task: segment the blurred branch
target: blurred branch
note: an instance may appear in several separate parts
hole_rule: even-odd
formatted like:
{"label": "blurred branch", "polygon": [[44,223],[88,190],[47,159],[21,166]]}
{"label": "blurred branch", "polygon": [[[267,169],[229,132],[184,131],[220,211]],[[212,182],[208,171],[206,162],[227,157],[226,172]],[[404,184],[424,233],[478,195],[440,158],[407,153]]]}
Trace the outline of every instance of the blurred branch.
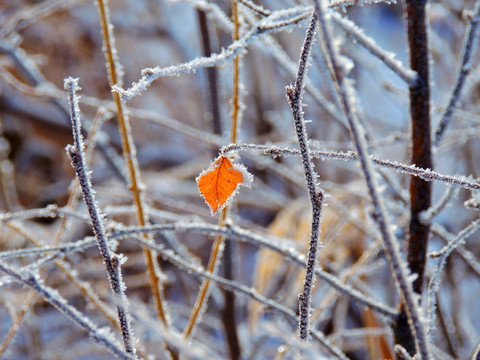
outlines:
{"label": "blurred branch", "polygon": [[11,277],[16,281],[28,287],[38,293],[47,301],[68,317],[75,323],[87,332],[92,339],[106,347],[111,353],[121,359],[132,360],[137,358],[133,355],[128,353],[121,349],[119,345],[110,332],[103,328],[100,329],[71,305],[55,290],[42,284],[38,276],[32,273],[20,273],[2,262],[0,262],[0,271]]}
{"label": "blurred branch", "polygon": [[477,1],[472,12],[467,14],[467,26],[465,31],[465,35],[462,47],[460,63],[457,72],[457,77],[455,85],[448,104],[443,111],[441,118],[434,135],[434,145],[438,148],[443,134],[446,129],[455,110],[456,105],[460,98],[462,89],[467,77],[471,71],[473,54],[476,43],[477,30],[480,19],[480,1]]}

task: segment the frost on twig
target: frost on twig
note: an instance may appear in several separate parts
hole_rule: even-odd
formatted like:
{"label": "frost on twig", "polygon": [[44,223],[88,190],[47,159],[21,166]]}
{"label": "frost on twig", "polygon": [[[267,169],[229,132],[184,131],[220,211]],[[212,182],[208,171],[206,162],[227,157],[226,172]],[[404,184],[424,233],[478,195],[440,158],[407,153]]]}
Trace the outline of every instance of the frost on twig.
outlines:
{"label": "frost on twig", "polygon": [[448,244],[438,251],[432,252],[429,256],[435,258],[439,258],[432,275],[428,283],[427,296],[427,307],[428,317],[431,328],[433,325],[436,303],[436,295],[439,290],[442,277],[442,273],[448,258],[452,252],[465,242],[467,238],[480,229],[480,219],[472,222],[447,243]]}
{"label": "frost on twig", "polygon": [[399,289],[406,306],[410,328],[416,340],[417,349],[424,360],[431,359],[428,338],[419,307],[409,277],[409,272],[401,256],[400,250],[392,232],[388,219],[387,214],[368,152],[368,147],[366,142],[365,133],[356,115],[353,93],[354,91],[349,81],[345,79],[341,73],[337,50],[333,41],[332,34],[325,17],[325,12],[322,7],[323,1],[315,0],[319,13],[319,24],[329,59],[336,76],[337,87],[346,117],[348,121],[366,183],[374,208],[374,217],[380,231],[393,276]]}
{"label": "frost on twig", "polygon": [[300,336],[300,340],[306,341],[309,337],[311,297],[315,280],[315,270],[317,262],[317,255],[320,232],[321,215],[324,198],[324,192],[317,184],[317,180],[318,175],[315,173],[309,146],[308,141],[305,122],[303,115],[302,100],[306,75],[317,24],[317,11],[315,10],[312,16],[309,26],[307,30],[300,57],[295,85],[287,87],[287,98],[292,112],[295,130],[300,151],[309,195],[312,208],[312,219],[307,262],[303,291],[299,296],[300,318],[299,322]]}
{"label": "frost on twig", "polygon": [[30,273],[20,273],[2,262],[0,262],[0,271],[14,279],[18,282],[32,289],[43,297],[47,301],[68,317],[79,326],[85,330],[93,340],[105,346],[112,354],[121,359],[125,359],[129,360],[136,359],[136,355],[123,351],[108,329],[102,328],[100,329],[71,305],[55,290],[43,284],[36,274]]}
{"label": "frost on twig", "polygon": [[396,59],[395,54],[382,49],[374,40],[366,35],[357,25],[347,18],[342,16],[338,12],[330,11],[333,20],[347,33],[345,34],[350,37],[356,42],[357,42],[379,59],[403,80],[408,84],[411,85],[416,81],[416,73],[412,70],[405,67],[400,60]]}
{"label": "frost on twig", "polygon": [[119,93],[124,102],[138,95],[148,87],[155,80],[161,77],[176,76],[185,73],[191,73],[200,68],[217,66],[231,59],[235,58],[238,54],[246,49],[249,43],[259,36],[271,32],[277,31],[286,27],[297,24],[300,21],[304,20],[309,14],[309,9],[300,8],[299,9],[280,11],[273,13],[268,17],[258,22],[254,27],[238,40],[234,42],[227,48],[218,54],[214,54],[209,57],[200,57],[186,63],[165,68],[159,67],[144,69],[142,72],[142,78],[131,86],[130,88],[125,90],[118,86],[113,86],[113,90]]}
{"label": "frost on twig", "polygon": [[448,104],[443,111],[442,115],[434,135],[434,145],[438,146],[452,116],[453,116],[457,103],[460,98],[462,89],[467,77],[471,71],[473,54],[475,49],[478,25],[480,21],[480,1],[476,1],[475,7],[472,13],[467,15],[467,20],[468,24],[466,28],[462,49],[460,63],[457,72],[457,76],[455,85],[449,100]]}
{"label": "frost on twig", "polygon": [[82,190],[83,197],[89,214],[93,229],[104,264],[107,272],[115,303],[124,345],[125,351],[130,354],[135,358],[136,354],[130,317],[128,310],[128,301],[125,294],[125,285],[122,278],[120,267],[125,258],[121,255],[115,254],[109,247],[106,236],[101,213],[96,202],[92,188],[90,177],[85,165],[83,139],[81,133],[80,112],[76,92],[80,89],[78,85],[78,79],[67,78],[64,85],[68,92],[68,96],[74,141],[74,145],[67,146],[67,152],[70,157]]}
{"label": "frost on twig", "polygon": [[[156,250],[163,258],[179,268],[200,277],[208,279],[217,283],[229,290],[233,290],[239,293],[246,295],[263,304],[274,309],[286,317],[295,321],[298,321],[298,317],[296,316],[295,312],[280,304],[273,300],[269,299],[258,293],[256,289],[248,287],[231,280],[223,278],[211,272],[205,270],[202,266],[192,265],[187,261],[176,254],[171,250],[167,250],[160,246],[154,243],[148,242],[138,236],[134,239],[146,247]],[[314,330],[312,333],[313,337],[319,341],[332,355],[339,359],[347,359],[345,354],[328,340],[323,333]]]}
{"label": "frost on twig", "polygon": [[[480,190],[480,183],[471,180],[465,176],[453,175],[445,175],[434,171],[430,169],[426,169],[420,168],[414,165],[408,165],[398,162],[379,158],[373,155],[368,155],[373,163],[386,168],[390,168],[403,173],[416,176],[427,181],[440,181],[452,185],[457,185],[469,190]],[[231,144],[221,148],[221,153],[226,154],[231,151],[246,150],[259,150],[274,157],[279,156],[300,155],[300,150],[268,145],[246,144]],[[311,150],[312,157],[316,158],[342,160],[347,161],[360,159],[358,155],[355,151],[337,151]]]}
{"label": "frost on twig", "polygon": [[[290,261],[302,267],[306,267],[306,259],[305,255],[299,253],[290,243],[278,238],[256,233],[242,228],[233,224],[227,227],[221,227],[205,223],[197,222],[186,223],[182,221],[172,223],[142,227],[128,227],[116,230],[111,234],[111,238],[121,238],[132,234],[151,233],[161,233],[167,231],[200,233],[213,236],[220,235],[224,236],[228,240],[234,240],[248,243],[260,247],[272,250],[280,254]],[[396,316],[397,311],[362,293],[347,284],[343,284],[336,276],[328,273],[317,267],[315,270],[317,276],[329,284],[344,295],[349,297],[360,304],[369,307],[373,310],[387,317],[392,318]]]}

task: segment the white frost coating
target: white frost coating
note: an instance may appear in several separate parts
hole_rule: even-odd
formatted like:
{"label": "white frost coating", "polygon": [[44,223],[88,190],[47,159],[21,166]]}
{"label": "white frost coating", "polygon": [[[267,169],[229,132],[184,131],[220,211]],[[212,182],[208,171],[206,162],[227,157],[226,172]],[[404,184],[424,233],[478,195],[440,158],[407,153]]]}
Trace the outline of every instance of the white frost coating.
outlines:
{"label": "white frost coating", "polygon": [[464,243],[467,238],[480,229],[480,219],[477,220],[472,222],[460,232],[459,232],[457,236],[451,239],[447,245],[437,252],[433,252],[429,255],[432,257],[441,257],[438,261],[428,284],[427,293],[427,317],[430,331],[433,327],[435,318],[436,300],[436,295],[439,290],[442,278],[442,273],[448,258],[455,249]]}
{"label": "white frost coating", "polygon": [[[428,335],[421,318],[420,309],[415,299],[412,286],[408,279],[409,272],[405,263],[402,258],[399,246],[393,234],[382,197],[380,192],[368,151],[368,145],[361,125],[355,110],[355,105],[350,96],[351,92],[345,89],[350,84],[340,77],[335,80],[344,111],[349,124],[364,176],[374,209],[374,218],[380,230],[392,274],[405,305],[411,331],[415,340],[417,350],[424,360],[431,359]],[[332,32],[324,17],[325,10],[323,8],[325,1],[315,0],[319,15],[319,27],[323,36],[326,50],[334,72],[339,71],[338,54],[332,40]]]}
{"label": "white frost coating", "polygon": [[384,50],[377,44],[373,38],[367,36],[362,29],[357,26],[357,25],[347,18],[342,16],[336,12],[331,11],[332,18],[347,34],[350,37],[361,45],[373,55],[379,59],[388,67],[408,84],[411,85],[415,82],[417,77],[416,72],[404,66],[402,62],[396,58],[394,53]]}
{"label": "white frost coating", "polygon": [[[426,224],[430,223],[433,218],[442,210],[446,207],[448,203],[452,196],[455,197],[458,192],[458,188],[454,188],[450,182],[446,187],[446,190],[439,201],[428,209],[420,214],[420,219],[422,223]],[[472,192],[472,194],[476,194],[479,192]]]}
{"label": "white frost coating", "polygon": [[55,254],[59,252],[66,254],[83,251],[85,249],[96,245],[96,239],[93,237],[89,237],[72,243],[68,243],[56,246],[47,246],[36,248],[20,249],[16,250],[4,251],[0,252],[0,259],[15,258],[20,257],[40,255],[49,254]]}
{"label": "white frost coating", "polygon": [[[232,43],[228,48],[223,50],[218,54],[214,54],[209,57],[199,57],[185,63],[164,68],[159,66],[142,70],[142,78],[131,86],[129,89],[123,89],[119,86],[113,86],[112,90],[118,92],[121,96],[124,102],[138,95],[148,87],[155,80],[161,77],[173,76],[177,76],[183,73],[193,73],[200,68],[217,66],[233,58],[238,54],[246,50],[248,44],[253,40],[259,36],[273,31],[277,31],[289,26],[294,25],[305,18],[309,15],[308,8],[301,8],[297,11],[293,11],[289,9],[276,12],[258,22],[254,27],[238,40]],[[290,17],[284,21],[283,17]]]}
{"label": "white frost coating", "polygon": [[[475,190],[480,190],[480,183],[471,180],[467,177],[454,175],[445,175],[434,171],[430,169],[419,168],[414,165],[408,165],[395,161],[378,158],[373,155],[369,155],[370,160],[377,165],[388,168],[407,174],[416,176],[428,181],[441,181],[448,184],[457,185],[472,191],[472,197],[476,194],[480,194]],[[226,154],[231,151],[259,150],[274,157],[279,156],[300,155],[299,149],[292,149],[285,147],[279,147],[271,145],[243,144],[231,144],[221,148],[221,153]],[[324,159],[332,159],[348,161],[349,160],[358,160],[358,154],[353,151],[345,151],[312,150],[311,153],[313,157]],[[362,127],[360,131],[364,131]]]}
{"label": "white frost coating", "polygon": [[462,47],[462,53],[459,66],[457,72],[457,77],[456,82],[448,103],[443,112],[437,128],[434,135],[434,145],[438,146],[441,140],[443,134],[455,110],[456,105],[461,95],[461,93],[467,77],[469,75],[471,67],[472,56],[475,50],[477,40],[477,36],[480,14],[480,1],[477,0],[473,13],[466,16],[468,22]]}
{"label": "white frost coating", "polygon": [[[288,318],[297,321],[297,316],[292,310],[258,293],[256,289],[240,284],[234,281],[223,278],[215,274],[215,271],[211,272],[206,271],[202,266],[192,265],[187,261],[179,256],[172,250],[166,250],[161,246],[147,241],[140,236],[136,236],[134,239],[147,247],[158,252],[163,258],[179,268],[186,271],[190,274],[206,278],[219,284],[229,290],[234,290],[242,294],[249,296],[253,299],[272,308],[281,313]],[[338,359],[346,360],[348,359],[345,354],[328,340],[323,333],[312,329],[312,336],[316,339],[333,355]],[[202,306],[206,306],[205,302]]]}
{"label": "white frost coating", "polygon": [[105,231],[103,217],[96,200],[92,188],[90,173],[86,166],[83,140],[81,132],[80,112],[78,104],[78,97],[75,92],[80,89],[78,85],[78,79],[74,79],[70,77],[64,80],[65,89],[68,91],[68,96],[70,115],[72,126],[74,145],[68,145],[66,149],[76,173],[82,192],[84,201],[90,216],[91,223],[106,270],[111,288],[116,304],[118,318],[125,350],[129,354],[136,358],[136,351],[134,345],[133,333],[130,323],[130,315],[128,311],[128,301],[125,294],[125,285],[122,279],[120,268],[121,258],[109,248]]}
{"label": "white frost coating", "polygon": [[[249,243],[259,247],[263,247],[269,249],[278,253],[300,266],[304,267],[306,262],[306,257],[297,250],[295,241],[276,237],[266,234],[259,234],[242,228],[233,224],[228,227],[220,227],[216,225],[200,222],[189,222],[180,221],[172,223],[142,227],[126,227],[121,230],[117,230],[112,233],[110,237],[119,238],[129,235],[139,235],[143,233],[161,233],[165,231],[186,232],[200,233],[213,236],[222,235],[229,239]],[[317,267],[315,271],[317,276],[345,295],[362,305],[370,308],[390,318],[396,317],[397,311],[364,294],[347,284],[342,283],[340,279],[334,275],[328,273]]]}
{"label": "white frost coating", "polygon": [[88,333],[91,338],[98,343],[104,346],[113,354],[119,358],[129,360],[136,359],[136,357],[122,350],[120,345],[112,336],[110,332],[99,328],[88,318],[83,315],[55,290],[43,284],[38,277],[30,273],[21,273],[0,261],[0,271],[11,277],[20,283],[27,286],[38,293],[48,302],[69,318]]}

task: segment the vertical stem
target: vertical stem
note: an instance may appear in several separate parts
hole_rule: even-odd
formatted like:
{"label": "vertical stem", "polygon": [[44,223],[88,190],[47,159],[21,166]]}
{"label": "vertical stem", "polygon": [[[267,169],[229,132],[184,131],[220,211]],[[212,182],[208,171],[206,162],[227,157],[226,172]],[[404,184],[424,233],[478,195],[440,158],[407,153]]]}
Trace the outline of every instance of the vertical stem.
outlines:
{"label": "vertical stem", "polygon": [[[235,143],[237,139],[237,133],[239,110],[240,110],[239,101],[239,56],[235,56],[233,63],[233,108],[231,130],[231,143]],[[239,32],[240,30],[238,12],[238,7],[237,0],[232,0],[232,14],[234,25],[234,33],[233,40],[236,41],[240,39]]]}
{"label": "vertical stem", "polygon": [[[429,62],[428,42],[426,18],[426,0],[407,0],[405,4],[410,60],[410,68],[417,72],[417,82],[409,87],[411,126],[411,164],[427,169],[433,169],[431,149],[430,117]],[[410,219],[408,235],[408,250],[407,259],[409,267],[412,273],[417,274],[417,277],[413,283],[413,290],[418,294],[422,293],[430,228],[429,224],[421,223],[420,214],[431,206],[432,183],[413,176],[410,180]],[[403,346],[411,355],[415,354],[415,342],[410,330],[404,308],[402,303],[400,317],[395,327],[396,342]]]}
{"label": "vertical stem", "polygon": [[[408,34],[410,53],[410,65],[412,70],[416,71],[418,75],[416,84],[409,87],[410,102],[412,146],[411,163],[421,168],[432,169],[433,165],[431,150],[429,87],[429,67],[428,44],[425,14],[426,0],[407,0],[406,5]],[[411,216],[409,230],[408,262],[412,272],[419,275],[413,284],[414,291],[418,293],[422,291],[429,231],[429,225],[422,224],[420,220],[420,214],[431,206],[432,183],[412,175],[410,183],[410,196]]]}
{"label": "vertical stem", "polygon": [[[205,277],[198,294],[197,299],[191,314],[187,325],[184,330],[183,334],[185,338],[189,338],[192,334],[202,311],[206,306],[210,284],[210,280]],[[233,105],[230,142],[235,143],[237,139],[238,118],[240,109],[239,102],[239,58],[236,56],[233,63]],[[230,319],[230,323],[225,327],[232,359],[236,359],[240,358],[241,354],[240,346],[236,329],[235,316]],[[223,236],[217,236],[213,245],[207,267],[207,272],[211,273],[215,273],[218,262],[222,255],[225,245]],[[234,25],[234,32],[233,37],[234,41],[239,40],[239,23],[237,1],[232,0],[232,14]],[[234,314],[234,298],[232,293],[230,297],[225,292],[226,300],[226,304],[225,313]],[[223,227],[228,215],[228,206],[223,209],[218,224]],[[232,256],[231,252],[228,256]]]}
{"label": "vertical stem", "polygon": [[71,145],[67,146],[67,152],[70,157],[78,179],[86,206],[91,220],[93,231],[97,240],[98,245],[108,276],[115,303],[125,351],[136,358],[136,351],[133,344],[134,342],[130,321],[130,316],[128,310],[128,302],[124,291],[125,287],[122,278],[120,267],[122,260],[121,256],[110,250],[105,233],[101,214],[93,194],[92,187],[86,166],[83,140],[81,134],[81,128],[78,105],[78,98],[75,93],[79,88],[77,79],[69,78],[65,80],[65,87],[68,91],[69,98],[70,112],[74,142],[74,146]]}
{"label": "vertical stem", "polygon": [[[219,99],[218,92],[218,78],[217,69],[214,67],[205,68],[207,75],[207,79],[209,90],[210,111],[212,116],[213,128],[213,132],[216,134],[221,135],[222,131],[221,126]],[[197,8],[197,16],[199,24],[202,41],[202,45],[203,55],[206,57],[210,56],[213,52],[211,42],[206,12]]]}
{"label": "vertical stem", "polygon": [[[241,358],[241,349],[237,331],[237,327],[235,305],[235,293],[225,288],[224,293],[225,301],[224,308],[222,312],[222,318],[229,348],[230,358],[234,360]],[[240,107],[239,100],[239,58],[237,55],[233,62],[233,106],[231,130],[231,143],[235,143],[237,139],[238,120]],[[226,279],[233,280],[233,242],[227,241],[224,248],[224,276]],[[239,40],[240,36],[240,25],[238,13],[238,5],[236,0],[232,0],[232,13],[234,28],[233,41]],[[219,225],[224,226],[224,220]]]}
{"label": "vertical stem", "polygon": [[299,323],[300,340],[305,341],[309,338],[311,299],[315,278],[315,270],[317,262],[317,254],[320,229],[321,214],[324,197],[323,190],[318,187],[316,181],[317,175],[314,170],[311,154],[309,147],[305,123],[303,115],[302,100],[308,63],[310,56],[314,38],[318,16],[316,9],[312,15],[302,48],[298,68],[296,80],[294,86],[287,86],[287,98],[291,108],[296,133],[302,160],[303,167],[312,208],[312,220],[307,259],[306,272],[303,290],[299,297],[300,316]]}
{"label": "vertical stem", "polygon": [[[13,339],[15,335],[20,328],[21,323],[26,315],[30,310],[36,299],[36,294],[34,290],[30,290],[27,295],[25,300],[16,316],[10,329],[2,344],[0,346],[0,359]],[[89,131],[85,148],[87,163],[91,157],[93,151],[94,143],[90,144],[89,140],[93,138],[97,130],[98,122],[94,121]],[[68,225],[69,217],[63,217],[52,245],[55,246],[59,244],[62,240],[63,235]],[[77,178],[75,184],[67,202],[66,208],[72,210],[74,209],[78,201],[78,190],[79,184]],[[108,315],[109,320],[118,327],[118,323],[115,318],[113,318]],[[41,274],[45,275],[45,270],[43,270]],[[93,304],[96,302],[91,299]],[[65,110],[68,116],[68,111]],[[61,109],[64,109],[62,105]],[[101,308],[99,309],[103,312]]]}
{"label": "vertical stem", "polygon": [[[205,278],[201,286],[195,303],[187,325],[184,330],[183,334],[186,339],[192,336],[194,330],[200,315],[206,305],[208,298],[209,289],[210,285],[210,279]],[[215,239],[211,252],[209,261],[206,272],[214,274],[217,266],[217,261],[220,257],[223,250],[224,241],[223,240],[223,236],[219,235]],[[227,208],[224,208],[220,217],[219,224],[223,225],[223,224],[227,217]]]}
{"label": "vertical stem", "polygon": [[[121,134],[123,153],[128,167],[130,182],[130,187],[136,207],[138,224],[141,226],[146,226],[146,221],[139,183],[140,183],[140,176],[136,160],[135,150],[133,140],[131,136],[129,121],[126,115],[121,101],[120,96],[117,92],[112,92],[113,98],[115,103],[119,129]],[[118,84],[118,72],[113,40],[111,24],[107,6],[105,0],[97,0],[104,43],[104,50],[107,63],[107,69],[109,77],[110,86]],[[157,314],[165,327],[169,326],[165,303],[159,277],[157,271],[158,266],[155,262],[154,253],[145,247],[144,252],[150,283],[154,298]]]}

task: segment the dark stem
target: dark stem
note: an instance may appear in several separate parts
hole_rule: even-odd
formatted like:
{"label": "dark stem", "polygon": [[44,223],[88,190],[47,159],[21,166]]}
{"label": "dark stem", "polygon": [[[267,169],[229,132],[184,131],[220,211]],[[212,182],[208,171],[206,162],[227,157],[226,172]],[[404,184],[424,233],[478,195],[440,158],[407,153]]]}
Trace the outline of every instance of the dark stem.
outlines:
{"label": "dark stem", "polygon": [[[417,72],[417,82],[409,87],[411,124],[411,142],[412,146],[411,163],[421,168],[432,169],[433,165],[431,149],[430,116],[429,63],[429,56],[425,8],[426,0],[407,0],[405,5],[411,69]],[[410,221],[408,235],[408,252],[407,259],[409,267],[412,273],[417,274],[417,277],[413,283],[413,290],[418,294],[422,293],[430,228],[429,224],[423,224],[419,215],[431,206],[431,198],[432,188],[431,183],[417,177],[412,176],[410,180]],[[415,342],[411,334],[406,316],[400,314],[395,333],[396,341],[406,349],[411,355],[415,355]]]}
{"label": "dark stem", "polygon": [[[217,68],[215,67],[206,68],[209,95],[210,111],[212,117],[213,129],[214,133],[220,135],[222,133],[220,117],[220,110],[218,93]],[[211,56],[213,52],[212,49],[206,12],[199,9],[197,11],[197,17],[200,30],[203,56],[207,57]]]}
{"label": "dark stem", "polygon": [[[411,163],[425,169],[433,169],[431,146],[429,90],[429,67],[428,44],[425,14],[426,1],[408,0],[406,3],[408,34],[410,53],[410,67],[418,73],[417,83],[409,88],[410,96],[411,127],[412,137],[412,152]],[[429,225],[423,224],[420,220],[420,214],[431,206],[431,194],[432,190],[431,183],[412,175],[410,185],[411,216],[409,230],[408,262],[412,273],[419,274],[413,285],[414,291],[420,294],[423,286],[429,230]]]}
{"label": "dark stem", "polygon": [[[224,292],[225,303],[222,312],[222,320],[227,340],[231,360],[236,360],[241,358],[241,349],[237,330],[236,311],[236,300],[235,293],[228,289],[224,289],[223,294]],[[224,250],[223,259],[224,278],[228,280],[234,280],[234,273],[233,271],[234,267],[233,260],[233,243],[230,241],[226,241]]]}

